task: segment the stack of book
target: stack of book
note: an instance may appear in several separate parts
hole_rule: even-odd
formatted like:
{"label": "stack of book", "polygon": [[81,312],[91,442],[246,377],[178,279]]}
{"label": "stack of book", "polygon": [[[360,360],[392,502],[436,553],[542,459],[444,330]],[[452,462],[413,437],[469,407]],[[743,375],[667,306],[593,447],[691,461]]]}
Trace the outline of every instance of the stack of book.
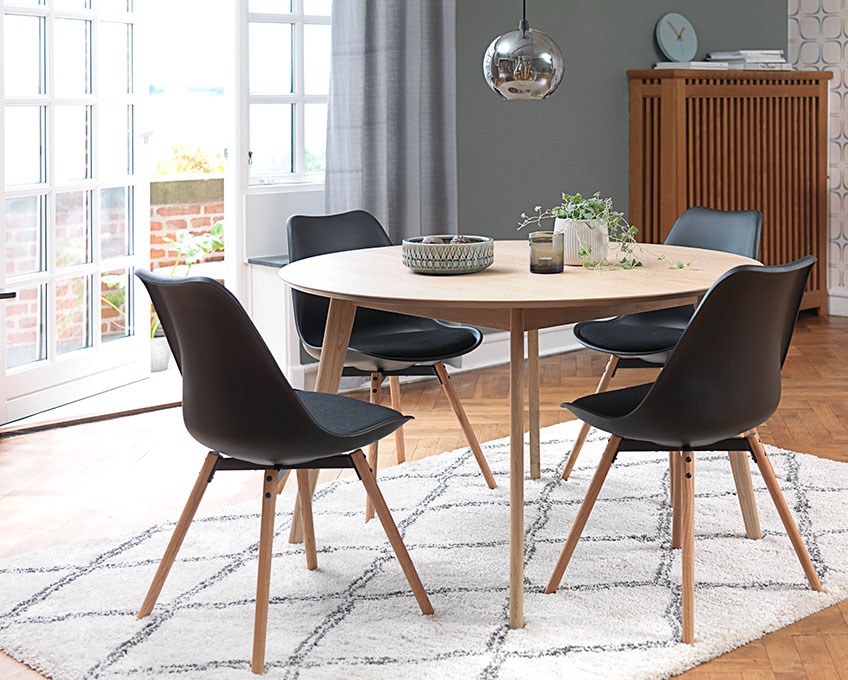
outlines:
{"label": "stack of book", "polygon": [[728,64],[727,68],[738,70],[792,70],[792,66],[785,61],[782,50],[740,50],[725,52],[712,52],[708,54],[708,59],[717,63]]}
{"label": "stack of book", "polygon": [[730,68],[729,63],[716,61],[688,61],[684,62],[660,62],[655,64],[655,69],[691,69],[696,70],[700,69],[709,70],[726,70]]}

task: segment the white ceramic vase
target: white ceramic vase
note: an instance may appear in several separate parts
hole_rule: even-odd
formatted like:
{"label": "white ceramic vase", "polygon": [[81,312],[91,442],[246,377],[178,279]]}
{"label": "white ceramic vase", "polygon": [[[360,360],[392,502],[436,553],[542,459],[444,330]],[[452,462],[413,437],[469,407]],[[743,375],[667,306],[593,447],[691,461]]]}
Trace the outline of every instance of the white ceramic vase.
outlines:
{"label": "white ceramic vase", "polygon": [[606,258],[609,250],[609,237],[606,225],[602,220],[579,220],[556,218],[555,222],[554,231],[564,233],[564,265],[582,265],[584,261],[580,254],[581,249],[590,252],[585,259],[590,264],[598,264]]}

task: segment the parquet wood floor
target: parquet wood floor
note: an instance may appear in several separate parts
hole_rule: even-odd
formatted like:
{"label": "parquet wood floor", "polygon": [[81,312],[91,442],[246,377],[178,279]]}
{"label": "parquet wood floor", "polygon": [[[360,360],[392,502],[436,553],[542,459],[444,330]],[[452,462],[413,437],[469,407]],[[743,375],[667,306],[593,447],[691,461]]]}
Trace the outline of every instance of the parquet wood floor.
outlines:
{"label": "parquet wood floor", "polygon": [[[18,554],[65,543],[125,533],[154,522],[177,517],[206,452],[185,433],[177,408],[153,413],[0,440],[0,556]],[[764,441],[787,448],[848,462],[848,318],[801,316],[783,374],[783,398],[776,415],[760,429]],[[848,680],[848,604],[847,600],[681,675],[687,680]],[[466,445],[462,434],[437,383],[432,380],[404,385],[404,411],[417,417],[406,427],[407,459],[417,459]],[[588,350],[542,358],[542,426],[558,423],[568,416],[558,403],[593,391],[606,359]],[[454,383],[481,441],[508,436],[508,370],[504,366],[456,375]],[[201,513],[233,503],[258,499],[261,482],[256,473],[228,473],[217,476],[201,506]],[[43,676],[0,653],[0,677],[4,680],[32,680]],[[623,386],[653,379],[651,371],[621,371],[612,385]],[[395,462],[392,438],[381,443],[381,467]]]}

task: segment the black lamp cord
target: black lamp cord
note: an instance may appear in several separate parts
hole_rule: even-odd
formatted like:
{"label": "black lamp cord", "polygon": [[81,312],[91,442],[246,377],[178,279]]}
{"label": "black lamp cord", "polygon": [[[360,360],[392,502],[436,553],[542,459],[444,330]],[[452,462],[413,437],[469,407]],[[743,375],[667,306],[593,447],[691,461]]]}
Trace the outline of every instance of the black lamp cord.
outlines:
{"label": "black lamp cord", "polygon": [[526,38],[526,32],[529,28],[529,24],[526,18],[526,0],[523,0],[523,14],[522,18],[519,23],[519,29],[524,33]]}

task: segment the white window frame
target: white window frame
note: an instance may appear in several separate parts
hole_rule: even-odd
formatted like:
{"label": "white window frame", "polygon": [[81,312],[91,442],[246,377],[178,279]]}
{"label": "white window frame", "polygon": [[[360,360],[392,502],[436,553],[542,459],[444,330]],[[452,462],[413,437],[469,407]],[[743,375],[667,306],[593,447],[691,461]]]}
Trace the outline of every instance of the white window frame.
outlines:
{"label": "white window frame", "polygon": [[[251,95],[249,85],[249,70],[245,69],[247,101],[247,114],[244,119],[249,128],[249,112],[252,104],[292,104],[294,108],[293,122],[294,134],[292,153],[294,162],[294,172],[290,173],[269,174],[253,177],[248,176],[248,184],[250,188],[269,186],[313,184],[324,185],[324,172],[305,172],[305,105],[313,103],[328,104],[328,94],[318,95],[307,95],[304,91],[304,25],[311,24],[332,25],[332,16],[308,15],[303,13],[303,0],[292,0],[293,12],[283,14],[247,13],[247,22],[243,39],[247,45],[250,23],[281,23],[294,25],[292,51],[293,93],[283,95]],[[248,130],[247,140],[249,145],[250,134]]]}
{"label": "white window frame", "polygon": [[[130,152],[135,158],[133,173],[112,177],[102,176],[97,165],[101,130],[97,121],[103,104],[114,103],[131,106],[137,114],[140,97],[134,44],[137,39],[137,15],[133,12],[98,10],[87,3],[85,8],[69,10],[52,8],[53,2],[25,5],[4,2],[0,16],[0,36],[4,27],[4,13],[41,17],[45,24],[44,65],[45,89],[43,93],[21,97],[6,97],[0,72],[0,104],[28,105],[44,107],[45,125],[42,141],[49,162],[46,176],[37,184],[5,187],[4,171],[0,168],[0,224],[5,225],[5,199],[18,196],[46,196],[46,227],[48,234],[54,225],[53,201],[56,194],[65,191],[90,191],[91,228],[90,261],[58,270],[55,264],[52,235],[43,234],[47,268],[37,272],[7,276],[5,264],[5,231],[0,239],[0,287],[17,288],[45,284],[49,290],[45,300],[47,357],[43,359],[7,369],[5,332],[0,353],[0,381],[4,397],[0,402],[0,422],[15,420],[49,408],[146,377],[149,373],[148,307],[140,282],[131,275],[127,291],[132,332],[126,337],[104,343],[100,333],[100,306],[90,300],[98,297],[100,274],[107,271],[147,266],[149,235],[149,183],[139,172],[138,145],[134,138]],[[76,19],[90,22],[90,60],[92,92],[69,97],[55,95],[52,58],[54,22],[58,19]],[[89,107],[93,120],[89,129],[90,177],[57,184],[51,163],[55,157],[55,131],[52,120],[57,105],[83,105]],[[88,331],[91,337],[86,347],[63,353],[57,353],[55,328],[56,302],[51,282],[74,276],[86,276],[90,282]],[[131,41],[133,86],[131,94],[102,95],[97,86],[100,24],[109,20],[133,26]],[[100,191],[114,186],[133,187],[131,254],[101,259],[99,239]],[[0,114],[0,132],[5,131],[5,121]],[[6,320],[4,307],[0,320],[4,329]]]}

